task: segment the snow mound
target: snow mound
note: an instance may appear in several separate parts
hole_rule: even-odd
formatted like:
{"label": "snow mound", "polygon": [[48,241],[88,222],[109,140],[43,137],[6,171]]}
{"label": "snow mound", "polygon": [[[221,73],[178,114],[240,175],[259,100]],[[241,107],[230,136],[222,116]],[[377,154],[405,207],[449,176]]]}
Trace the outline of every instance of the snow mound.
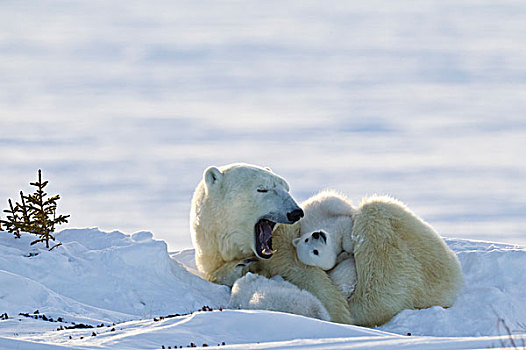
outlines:
{"label": "snow mound", "polygon": [[29,245],[32,237],[24,234],[21,239],[14,240],[11,234],[0,232],[0,280],[3,286],[0,296],[0,311],[15,314],[22,312],[31,312],[35,309],[57,316],[90,314],[87,310],[102,309],[106,312],[91,312],[94,319],[116,322],[173,313],[187,313],[198,309],[205,305],[213,307],[225,306],[228,302],[230,293],[227,287],[210,283],[189,272],[181,265],[169,256],[165,242],[152,239],[152,233],[143,232],[127,235],[116,231],[108,233],[93,228],[89,229],[69,229],[57,233],[55,238],[63,244],[50,251]]}
{"label": "snow mound", "polygon": [[[31,349],[35,348],[104,349],[158,349],[162,346],[181,346],[225,343],[231,348],[296,348],[327,349],[354,348],[484,348],[511,344],[504,328],[497,325],[502,318],[512,331],[521,330],[516,341],[521,344],[526,322],[526,291],[518,286],[526,285],[526,248],[512,245],[453,239],[446,241],[460,259],[466,284],[454,306],[448,309],[433,307],[428,309],[403,311],[387,324],[376,329],[336,324],[295,315],[257,310],[228,310],[187,314],[207,305],[215,309],[227,306],[230,296],[230,288],[210,283],[197,276],[193,250],[168,253],[166,243],[154,239],[150,232],[139,232],[129,235],[118,232],[105,232],[93,228],[64,230],[55,235],[62,244],[50,252],[41,245],[29,246],[32,238],[25,233],[20,240],[5,232],[0,232],[0,315],[7,313],[10,318],[0,321],[0,348]],[[56,320],[60,317],[64,322],[47,322],[17,315],[37,311]],[[73,322],[93,325],[105,323],[101,328],[56,330],[57,328],[71,326]]]}
{"label": "snow mound", "polygon": [[[19,337],[5,337],[0,331],[0,348],[11,349],[122,349],[151,349],[188,347],[191,343],[199,347],[221,345],[221,349],[362,349],[473,349],[513,347],[508,337],[478,337],[452,338],[403,336],[372,329],[355,326],[337,324],[296,315],[264,311],[227,310],[220,312],[198,312],[193,314],[156,321],[151,319],[125,322],[112,327],[95,328],[97,335],[93,336],[94,329],[80,329],[60,331],[29,332]],[[24,327],[35,330],[37,320],[24,320]]]}
{"label": "snow mound", "polygon": [[91,306],[78,302],[73,299],[59,295],[43,285],[33,280],[5,271],[0,270],[0,284],[3,292],[0,292],[0,310],[10,315],[17,315],[22,309],[31,312],[38,310],[42,313],[57,318],[66,315],[77,322],[81,322],[91,324],[103,322],[106,320],[123,320],[135,318],[131,315],[115,312]]}
{"label": "snow mound", "polygon": [[[157,322],[148,320],[129,322],[120,326],[121,337],[113,337],[111,333],[107,332],[96,337],[90,344],[100,346],[104,348],[135,349],[140,342],[144,343],[147,338],[151,347],[159,349],[162,345],[169,346],[186,346],[192,343],[200,346],[204,344],[216,346],[224,342],[229,345],[236,344],[285,341],[297,339],[335,338],[342,337],[368,337],[385,335],[388,333],[352,326],[340,325],[308,318],[302,316],[264,311],[240,311],[226,310],[222,312],[199,312],[191,315],[168,319]],[[247,329],[257,325],[257,332]],[[295,331],[290,330],[290,325],[294,325]],[[80,341],[74,345],[81,345],[83,341]],[[67,333],[63,334],[64,339]]]}

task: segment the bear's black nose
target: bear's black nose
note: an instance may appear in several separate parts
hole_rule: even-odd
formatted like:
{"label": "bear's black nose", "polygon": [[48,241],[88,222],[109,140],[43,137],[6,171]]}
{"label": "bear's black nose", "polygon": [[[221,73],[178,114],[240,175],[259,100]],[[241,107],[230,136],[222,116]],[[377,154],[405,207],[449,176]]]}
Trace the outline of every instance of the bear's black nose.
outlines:
{"label": "bear's black nose", "polygon": [[291,212],[287,213],[287,217],[289,221],[294,222],[298,221],[298,220],[304,216],[304,213],[302,209],[296,209]]}

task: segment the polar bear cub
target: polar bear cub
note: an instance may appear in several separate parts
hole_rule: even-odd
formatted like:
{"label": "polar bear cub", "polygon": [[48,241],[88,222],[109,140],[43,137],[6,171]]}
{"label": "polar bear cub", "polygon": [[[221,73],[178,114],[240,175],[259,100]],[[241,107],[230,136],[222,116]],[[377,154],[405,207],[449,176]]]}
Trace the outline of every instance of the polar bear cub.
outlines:
{"label": "polar bear cub", "polygon": [[351,202],[338,193],[330,191],[324,191],[302,203],[305,216],[300,222],[301,230],[301,236],[294,239],[292,243],[296,248],[299,260],[307,265],[319,267],[326,270],[334,284],[342,290],[347,298],[352,294],[357,280],[353,249],[352,235],[353,223],[351,215],[353,208]]}
{"label": "polar bear cub", "polygon": [[326,309],[320,301],[314,295],[307,291],[299,288],[295,285],[286,281],[280,276],[274,276],[270,279],[259,275],[248,272],[245,276],[237,280],[233,285],[229,307],[237,309],[248,309],[276,311],[291,313],[308,317],[329,321],[330,317]]}

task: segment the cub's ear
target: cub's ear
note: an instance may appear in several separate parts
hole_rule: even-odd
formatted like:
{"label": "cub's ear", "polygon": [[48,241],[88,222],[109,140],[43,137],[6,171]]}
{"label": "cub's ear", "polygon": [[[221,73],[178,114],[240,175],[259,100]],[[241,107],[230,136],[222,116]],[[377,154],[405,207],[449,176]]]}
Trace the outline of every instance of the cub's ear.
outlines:
{"label": "cub's ear", "polygon": [[219,185],[222,179],[223,175],[223,174],[217,167],[213,166],[211,166],[206,169],[203,176],[206,184],[208,188],[210,188]]}
{"label": "cub's ear", "polygon": [[265,167],[263,168],[269,171],[272,172],[272,169],[269,167]]}
{"label": "cub's ear", "polygon": [[302,238],[296,238],[292,240],[292,243],[294,247],[297,247],[301,239]]}

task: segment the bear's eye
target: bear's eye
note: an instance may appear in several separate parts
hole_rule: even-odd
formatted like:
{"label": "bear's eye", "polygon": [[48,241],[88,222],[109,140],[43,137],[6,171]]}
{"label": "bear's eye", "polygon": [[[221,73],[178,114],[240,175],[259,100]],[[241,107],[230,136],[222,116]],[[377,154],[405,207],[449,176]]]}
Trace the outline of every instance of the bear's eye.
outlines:
{"label": "bear's eye", "polygon": [[257,189],[257,192],[262,193],[266,193],[269,191],[266,189]]}
{"label": "bear's eye", "polygon": [[319,254],[318,250],[313,250],[314,255],[318,255]]}
{"label": "bear's eye", "polygon": [[307,243],[309,239],[307,237],[305,240],[305,243]]}

